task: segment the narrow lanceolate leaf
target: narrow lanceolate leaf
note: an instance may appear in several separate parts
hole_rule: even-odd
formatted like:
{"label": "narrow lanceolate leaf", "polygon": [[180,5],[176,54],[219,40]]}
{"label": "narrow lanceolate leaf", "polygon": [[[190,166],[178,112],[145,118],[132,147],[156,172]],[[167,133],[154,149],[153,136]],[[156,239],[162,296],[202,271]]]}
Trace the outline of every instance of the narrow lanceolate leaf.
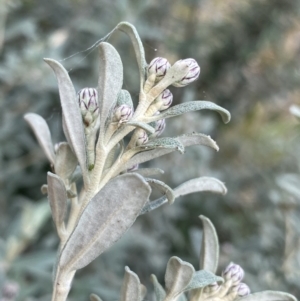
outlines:
{"label": "narrow lanceolate leaf", "polygon": [[59,266],[67,271],[73,271],[84,267],[106,250],[124,234],[131,226],[139,214],[142,208],[147,201],[151,191],[149,184],[138,174],[126,174],[115,178],[108,182],[93,198],[86,207],[82,214],[76,227],[71,235],[62,252],[60,257]]}
{"label": "narrow lanceolate leaf", "polygon": [[145,55],[144,48],[138,33],[135,27],[131,24],[127,22],[122,22],[117,25],[116,29],[118,29],[121,31],[125,32],[130,38],[133,45],[138,64],[139,68],[140,77],[141,81],[141,85],[143,86],[145,79],[145,71],[147,64],[145,59]]}
{"label": "narrow lanceolate leaf", "polygon": [[230,112],[225,109],[211,102],[207,101],[191,101],[173,106],[161,114],[150,117],[142,121],[149,122],[156,121],[162,119],[164,119],[177,116],[188,112],[202,110],[204,109],[217,111],[221,116],[224,123],[228,123],[230,121],[231,117]]}
{"label": "narrow lanceolate leaf", "polygon": [[51,135],[50,131],[46,122],[42,117],[37,114],[33,113],[29,113],[24,116],[24,118],[30,126],[34,133],[40,145],[47,157],[51,164],[54,165],[55,157],[55,155],[51,137]]}
{"label": "narrow lanceolate leaf", "polygon": [[141,290],[140,281],[137,275],[128,268],[130,267],[125,267],[125,274],[122,287],[121,294],[121,301],[140,301],[141,299]]}
{"label": "narrow lanceolate leaf", "polygon": [[133,107],[133,103],[130,93],[126,90],[122,89],[118,95],[116,106],[127,105],[130,107]]}
{"label": "narrow lanceolate leaf", "polygon": [[151,176],[164,174],[164,171],[162,169],[158,168],[140,168],[142,169],[138,169],[132,172],[135,172],[143,176],[144,177],[149,177]]}
{"label": "narrow lanceolate leaf", "polygon": [[88,182],[87,173],[87,163],[86,148],[85,137],[81,113],[78,105],[76,96],[76,92],[70,78],[68,73],[62,65],[58,62],[54,60],[50,59],[44,59],[47,64],[52,68],[56,75],[58,82],[59,91],[63,117],[64,129],[65,135],[68,140],[69,144],[76,156],[80,165],[85,183]]}
{"label": "narrow lanceolate leaf", "polygon": [[254,293],[238,299],[235,300],[240,301],[297,301],[297,298],[294,296],[290,294],[284,292],[276,291],[264,291],[262,292]]}
{"label": "narrow lanceolate leaf", "polygon": [[153,273],[151,276],[151,280],[153,284],[154,288],[154,292],[156,297],[156,301],[163,301],[165,299],[166,295],[166,293],[164,289],[160,283],[158,282],[157,278]]}
{"label": "narrow lanceolate leaf", "polygon": [[203,231],[202,244],[200,254],[200,269],[202,269],[210,272],[215,273],[217,269],[219,256],[219,246],[217,234],[214,226],[210,220],[204,216],[201,215],[200,218],[202,220],[203,226]]}
{"label": "narrow lanceolate leaf", "polygon": [[157,189],[166,195],[167,201],[168,199],[169,204],[171,204],[173,203],[175,199],[175,195],[174,192],[168,185],[161,181],[154,179],[149,179],[147,178],[146,180],[150,185],[153,188]]}
{"label": "narrow lanceolate leaf", "polygon": [[100,130],[104,131],[105,127],[105,123],[111,111],[115,105],[123,83],[123,67],[121,59],[118,53],[114,47],[108,43],[104,42],[99,45],[100,63],[100,68],[98,84],[98,94],[100,105],[100,123],[101,121]]}
{"label": "narrow lanceolate leaf", "polygon": [[192,193],[204,191],[210,191],[215,193],[226,194],[227,190],[225,186],[222,182],[217,179],[209,177],[199,177],[201,178],[196,178],[188,181],[180,185],[174,189],[175,198]]}
{"label": "narrow lanceolate leaf", "polygon": [[90,301],[102,301],[102,299],[98,296],[95,294],[91,294],[90,297]]}
{"label": "narrow lanceolate leaf", "polygon": [[178,152],[183,153],[184,151],[184,147],[182,143],[177,138],[163,137],[164,138],[159,138],[153,139],[146,143],[140,146],[140,148],[149,149],[153,149],[153,148],[157,149],[158,148],[175,150],[180,151]]}
{"label": "narrow lanceolate leaf", "polygon": [[48,191],[48,197],[51,209],[53,219],[58,230],[59,230],[62,225],[63,225],[67,210],[67,192],[63,180],[56,175],[50,172],[49,171],[47,175]]}
{"label": "narrow lanceolate leaf", "polygon": [[[151,150],[138,153],[138,154],[133,157],[123,166],[123,170],[127,169],[134,165],[146,162],[158,157],[165,155],[172,152],[176,150],[175,148],[157,148],[152,150]],[[185,146],[200,145],[204,145],[212,148],[216,150],[218,150],[219,149],[215,141],[209,136],[203,134],[197,133],[193,133],[177,137],[176,139],[180,141],[181,144],[185,147]]]}
{"label": "narrow lanceolate leaf", "polygon": [[151,126],[146,123],[138,122],[134,122],[128,121],[130,122],[126,122],[124,125],[137,127],[143,129],[149,133],[152,134],[155,132],[155,129]]}
{"label": "narrow lanceolate leaf", "polygon": [[223,278],[219,277],[208,271],[204,270],[200,270],[200,271],[195,272],[192,278],[192,279],[188,285],[185,289],[185,291],[202,288],[216,282],[224,282]]}
{"label": "narrow lanceolate leaf", "polygon": [[65,180],[69,179],[75,170],[78,162],[76,157],[72,151],[70,147],[67,142],[63,142],[58,145],[54,167],[57,175],[64,180]]}
{"label": "narrow lanceolate leaf", "polygon": [[168,261],[165,277],[165,285],[168,297],[174,297],[178,295],[183,292],[190,282],[191,281],[195,271],[192,265],[189,263],[183,261],[179,258],[174,256],[175,257],[170,258],[169,263]]}

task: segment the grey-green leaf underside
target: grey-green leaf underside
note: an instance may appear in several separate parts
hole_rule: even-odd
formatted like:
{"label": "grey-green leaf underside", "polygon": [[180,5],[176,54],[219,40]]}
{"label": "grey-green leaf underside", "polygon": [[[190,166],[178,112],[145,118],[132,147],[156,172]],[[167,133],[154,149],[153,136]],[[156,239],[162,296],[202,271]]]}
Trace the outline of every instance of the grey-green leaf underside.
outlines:
{"label": "grey-green leaf underside", "polygon": [[156,297],[156,301],[163,301],[165,299],[166,295],[166,293],[164,289],[160,283],[158,282],[157,278],[153,273],[151,276],[151,280],[153,284],[154,288],[154,292]]}
{"label": "grey-green leaf underside", "polygon": [[135,220],[144,205],[147,201],[151,191],[150,187],[140,175],[127,173],[113,179],[107,183],[104,187],[88,204],[82,214],[77,225],[62,251],[58,265],[68,271],[76,270],[84,267],[106,250],[124,234],[128,230]]}
{"label": "grey-green leaf underside", "polygon": [[152,187],[157,189],[163,193],[165,194],[169,204],[171,204],[173,203],[175,199],[175,195],[173,190],[166,184],[163,182],[156,179],[152,179],[146,178],[146,180],[150,185]]}
{"label": "grey-green leaf underside", "polygon": [[219,277],[208,271],[204,270],[199,270],[201,271],[196,271],[193,276],[192,279],[188,285],[185,289],[185,291],[202,288],[211,284],[215,282],[224,282],[223,278]]}
{"label": "grey-green leaf underside", "polygon": [[141,299],[141,286],[140,281],[137,275],[128,268],[130,267],[125,267],[125,274],[122,287],[121,294],[121,301],[140,301]]}
{"label": "grey-green leaf underside", "polygon": [[238,299],[235,300],[240,301],[297,301],[297,298],[294,296],[290,294],[284,292],[276,291],[264,291],[262,292],[254,293]]}
{"label": "grey-green leaf underside", "polygon": [[133,103],[130,93],[126,90],[122,89],[119,93],[118,96],[116,106],[120,106],[124,104],[130,106],[128,107],[133,107]]}

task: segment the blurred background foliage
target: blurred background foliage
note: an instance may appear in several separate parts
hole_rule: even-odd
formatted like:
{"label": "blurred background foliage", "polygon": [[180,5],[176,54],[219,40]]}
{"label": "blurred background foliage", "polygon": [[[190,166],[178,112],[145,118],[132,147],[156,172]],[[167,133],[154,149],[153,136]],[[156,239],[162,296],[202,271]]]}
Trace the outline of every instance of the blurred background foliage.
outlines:
{"label": "blurred background foliage", "polygon": [[[245,281],[254,292],[264,289],[283,290],[300,297],[300,207],[300,161],[298,157],[300,150],[300,127],[289,111],[290,104],[300,104],[300,2],[293,0],[153,0],[149,1],[127,0],[22,0],[0,0],[0,7],[0,221],[0,282],[2,289],[2,300],[50,300],[52,265],[55,259],[58,240],[56,236],[46,198],[40,193],[40,186],[46,182],[46,172],[51,168],[22,116],[27,112],[37,112],[47,120],[55,142],[62,141],[61,115],[56,80],[50,68],[43,63],[44,56],[61,60],[68,70],[77,90],[97,84],[97,50],[82,52],[108,33],[118,22],[127,20],[136,26],[144,43],[148,62],[156,56],[166,57],[172,63],[181,58],[193,57],[199,62],[201,69],[200,80],[186,88],[172,90],[176,103],[191,100],[211,100],[231,111],[233,121],[224,126],[217,114],[203,111],[168,120],[164,136],[181,134],[185,132],[199,131],[211,135],[218,143],[220,150],[217,154],[205,148],[190,148],[184,155],[174,154],[153,161],[152,165],[166,170],[162,179],[172,187],[194,177],[214,176],[225,182],[229,191],[225,197],[210,194],[192,195],[140,218],[129,232],[115,246],[78,274],[69,300],[86,300],[90,292],[98,293],[106,301],[118,300],[125,264],[137,273],[151,291],[149,276],[154,273],[162,280],[168,258],[174,254],[190,262],[197,268],[201,234],[200,213],[208,216],[216,226],[221,244],[220,272],[231,260],[239,264],[247,271]],[[122,55],[124,66],[124,88],[130,90],[134,99],[138,96],[138,73],[133,51],[128,38],[123,33],[116,33],[109,40]],[[18,297],[9,299],[18,292]],[[63,60],[76,53],[71,59]]]}

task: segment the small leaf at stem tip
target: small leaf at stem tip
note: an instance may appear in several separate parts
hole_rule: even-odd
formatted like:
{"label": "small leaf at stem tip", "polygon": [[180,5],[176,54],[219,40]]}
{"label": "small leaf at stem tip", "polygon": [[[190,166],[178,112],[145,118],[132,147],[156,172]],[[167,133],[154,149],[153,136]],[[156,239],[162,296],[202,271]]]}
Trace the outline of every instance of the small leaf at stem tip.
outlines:
{"label": "small leaf at stem tip", "polygon": [[236,301],[297,301],[297,298],[294,296],[290,294],[284,292],[276,291],[262,291],[264,292],[260,292],[247,295],[247,296],[236,299]]}
{"label": "small leaf at stem tip", "polygon": [[215,273],[217,269],[219,257],[219,244],[217,234],[214,226],[210,220],[206,217],[202,215],[198,216],[202,220],[203,226],[203,233],[201,249],[200,254],[200,269],[206,270],[210,272]]}
{"label": "small leaf at stem tip", "polygon": [[129,106],[133,108],[133,103],[130,93],[126,90],[122,89],[118,95],[116,106],[120,106],[124,104]]}
{"label": "small leaf at stem tip", "polygon": [[33,113],[29,113],[24,116],[24,118],[26,121],[30,126],[34,133],[40,145],[51,164],[54,165],[55,157],[54,149],[49,128],[45,120],[40,115]]}
{"label": "small leaf at stem tip", "polygon": [[203,101],[199,100],[197,101],[191,101],[179,104],[172,107],[163,112],[159,115],[157,115],[150,117],[144,118],[146,119],[142,121],[148,122],[155,121],[164,118],[169,118],[181,115],[182,114],[194,111],[203,110],[203,109],[208,110],[213,110],[218,112],[221,116],[224,123],[228,123],[230,121],[231,117],[230,112],[225,109],[219,106],[212,102],[208,101]]}
{"label": "small leaf at stem tip", "polygon": [[139,277],[127,267],[125,267],[125,274],[121,291],[121,301],[140,301],[141,297],[141,289]]}
{"label": "small leaf at stem tip", "polygon": [[152,179],[146,178],[146,180],[150,185],[152,188],[156,188],[157,189],[163,193],[165,194],[169,204],[173,204],[175,199],[175,195],[174,192],[168,185],[161,181],[154,179]]}
{"label": "small leaf at stem tip", "polygon": [[192,179],[186,182],[185,182],[174,189],[175,196],[176,198],[181,196],[182,195],[186,195],[192,193],[203,191],[209,191],[211,192],[223,194],[223,195],[227,193],[227,190],[225,186],[222,182],[217,179],[209,177],[202,177],[198,178]]}
{"label": "small leaf at stem tip", "polygon": [[98,296],[95,294],[91,294],[90,297],[90,301],[102,301],[102,299]]}
{"label": "small leaf at stem tip", "polygon": [[144,144],[140,146],[141,148],[150,149],[154,148],[175,149],[181,153],[183,154],[184,152],[184,147],[182,143],[177,138],[163,137],[164,138],[159,138],[153,139]]}
{"label": "small leaf at stem tip", "polygon": [[155,296],[156,296],[156,301],[163,301],[165,299],[166,295],[166,293],[164,289],[160,283],[158,282],[157,278],[153,273],[151,276],[151,282],[153,283]]}
{"label": "small leaf at stem tip", "polygon": [[191,281],[195,271],[193,267],[190,263],[182,261],[181,259],[175,256],[170,258],[168,262],[166,271],[165,276],[165,285],[167,293],[168,296],[172,298],[177,296],[181,293],[183,292],[190,282]]}
{"label": "small leaf at stem tip", "polygon": [[86,183],[88,182],[86,146],[84,130],[81,113],[78,105],[77,100],[76,92],[73,85],[68,73],[64,67],[58,62],[54,60],[50,59],[43,59],[53,70],[57,78],[62,109],[63,119],[63,127],[65,135],[68,140],[70,146],[75,154],[77,158],[82,171],[84,182]]}

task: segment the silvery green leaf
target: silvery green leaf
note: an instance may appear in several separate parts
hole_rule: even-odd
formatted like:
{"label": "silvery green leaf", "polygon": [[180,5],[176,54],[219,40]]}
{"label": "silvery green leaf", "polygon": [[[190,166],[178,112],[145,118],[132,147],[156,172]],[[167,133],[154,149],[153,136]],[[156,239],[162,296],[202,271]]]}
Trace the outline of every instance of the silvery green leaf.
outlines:
{"label": "silvery green leaf", "polygon": [[65,217],[67,212],[67,192],[65,186],[65,185],[62,179],[56,175],[50,172],[47,173],[48,193],[48,197],[51,209],[53,219],[57,228],[59,228],[64,222]]}
{"label": "silvery green leaf", "polygon": [[212,273],[208,271],[204,270],[199,270],[201,271],[196,271],[193,276],[192,279],[188,285],[185,289],[185,291],[191,290],[194,289],[202,288],[211,284],[215,282],[224,282],[223,278],[215,275]]}
{"label": "silvery green leaf", "polygon": [[147,294],[147,290],[146,286],[145,286],[142,284],[140,284],[140,290],[141,292],[140,301],[144,300],[144,298],[145,298]]}
{"label": "silvery green leaf", "polygon": [[125,123],[124,124],[124,125],[137,127],[146,130],[144,131],[151,133],[149,134],[153,134],[155,131],[155,129],[151,126],[146,123],[140,122],[129,121]]}
{"label": "silvery green leaf", "polygon": [[203,231],[202,244],[200,254],[200,268],[207,271],[214,273],[216,272],[218,264],[219,256],[219,246],[217,234],[214,226],[210,220],[207,217],[200,215],[200,219],[202,220],[203,226]]}
{"label": "silvery green leaf", "polygon": [[192,179],[186,182],[185,182],[174,189],[175,198],[192,193],[203,191],[210,191],[215,193],[226,194],[227,190],[225,186],[222,182],[217,179],[209,177],[202,177],[198,178]]}
{"label": "silvery green leaf", "polygon": [[157,175],[164,174],[164,171],[162,169],[158,168],[140,168],[142,169],[138,169],[133,172],[135,172],[143,176],[143,177],[147,177]]}
{"label": "silvery green leaf", "polygon": [[297,301],[297,298],[294,296],[290,294],[284,292],[276,291],[264,291],[262,292],[254,293],[238,299],[235,300],[240,301]]}
{"label": "silvery green leaf", "polygon": [[98,296],[95,294],[91,294],[90,297],[90,301],[102,301],[102,299]]}
{"label": "silvery green leaf", "polygon": [[60,98],[62,109],[64,128],[65,135],[68,140],[70,146],[75,154],[77,158],[83,174],[84,182],[88,182],[87,173],[87,163],[86,146],[85,137],[81,113],[77,101],[76,92],[73,85],[71,81],[68,73],[62,65],[58,62],[54,60],[50,59],[44,59],[45,62],[52,68],[56,75],[58,82]]}
{"label": "silvery green leaf", "polygon": [[64,180],[65,180],[69,179],[75,170],[78,162],[76,157],[72,151],[70,147],[67,142],[63,142],[58,145],[58,149],[57,149],[54,167],[55,168],[55,172],[58,176]]}
{"label": "silvery green leaf", "polygon": [[145,58],[145,55],[144,48],[138,33],[135,27],[131,24],[127,22],[122,22],[117,25],[116,29],[118,29],[121,31],[125,32],[130,38],[132,42],[137,60],[137,61],[139,68],[140,78],[141,82],[141,86],[143,86],[145,79],[145,69],[147,65]]}
{"label": "silvery green leaf", "polygon": [[121,301],[140,301],[141,299],[141,292],[140,281],[137,275],[128,268],[130,267],[125,267],[125,274],[122,287],[121,294]]}
{"label": "silvery green leaf", "polygon": [[133,107],[133,103],[130,93],[126,90],[122,89],[118,95],[116,106],[120,106],[124,104],[129,106],[132,107]]}
{"label": "silvery green leaf", "polygon": [[225,109],[209,101],[202,101],[198,100],[200,101],[191,101],[176,105],[171,107],[165,111],[160,114],[150,117],[148,117],[145,121],[145,122],[156,121],[162,119],[164,119],[177,116],[188,112],[202,110],[204,109],[217,111],[221,116],[224,123],[228,123],[230,121],[231,117],[230,112]]}
{"label": "silvery green leaf", "polygon": [[150,185],[152,188],[156,188],[157,189],[166,195],[167,201],[168,199],[169,204],[171,204],[173,203],[175,199],[175,195],[173,191],[168,185],[161,181],[154,179],[149,179],[147,178],[146,180]]}
{"label": "silvery green leaf", "polygon": [[184,151],[184,147],[182,143],[176,138],[166,137],[162,137],[164,138],[158,138],[150,140],[146,143],[139,146],[140,148],[149,149],[155,148],[153,149],[155,149],[159,148],[175,150],[180,151],[178,152],[183,153]]}
{"label": "silvery green leaf", "polygon": [[151,280],[153,284],[154,288],[154,292],[156,297],[156,301],[163,301],[165,299],[166,295],[166,293],[164,289],[160,283],[158,281],[155,275],[153,273],[151,276]]}
{"label": "silvery green leaf", "polygon": [[42,117],[37,114],[33,113],[29,113],[24,116],[24,118],[30,126],[34,133],[40,145],[47,157],[51,164],[54,165],[55,157],[55,155],[51,137],[51,135],[50,131],[46,122]]}
{"label": "silvery green leaf", "polygon": [[123,83],[123,67],[122,62],[120,56],[115,48],[111,44],[103,42],[99,45],[100,63],[100,67],[98,85],[98,94],[100,105],[100,131],[105,129],[105,123],[111,111],[115,106]]}
{"label": "silvery green leaf", "polygon": [[292,114],[299,119],[300,119],[300,107],[296,105],[291,105],[293,106],[290,106],[289,110],[291,114]]}
{"label": "silvery green leaf", "polygon": [[[136,155],[129,160],[123,167],[123,170],[129,168],[134,165],[146,162],[158,157],[165,155],[174,151],[176,149],[166,148],[159,148],[151,150],[142,152],[141,152]],[[218,150],[219,149],[215,141],[209,136],[203,134],[197,133],[191,133],[193,134],[188,134],[175,138],[180,141],[183,146],[202,145],[208,146],[216,150]]]}
{"label": "silvery green leaf", "polygon": [[73,271],[84,267],[106,250],[124,234],[130,227],[140,213],[141,209],[148,200],[151,190],[149,184],[138,174],[128,174],[117,177],[108,182],[92,199],[88,204],[82,214],[74,230],[62,251],[59,263],[60,266],[67,271]]}
{"label": "silvery green leaf", "polygon": [[185,293],[181,293],[176,299],[176,301],[188,301],[187,297],[186,297]]}
{"label": "silvery green leaf", "polygon": [[190,282],[191,281],[195,271],[192,265],[189,263],[183,261],[179,258],[175,256],[170,258],[168,262],[166,271],[165,276],[165,285],[168,297],[169,296],[170,296],[174,297],[178,295],[183,292]]}

